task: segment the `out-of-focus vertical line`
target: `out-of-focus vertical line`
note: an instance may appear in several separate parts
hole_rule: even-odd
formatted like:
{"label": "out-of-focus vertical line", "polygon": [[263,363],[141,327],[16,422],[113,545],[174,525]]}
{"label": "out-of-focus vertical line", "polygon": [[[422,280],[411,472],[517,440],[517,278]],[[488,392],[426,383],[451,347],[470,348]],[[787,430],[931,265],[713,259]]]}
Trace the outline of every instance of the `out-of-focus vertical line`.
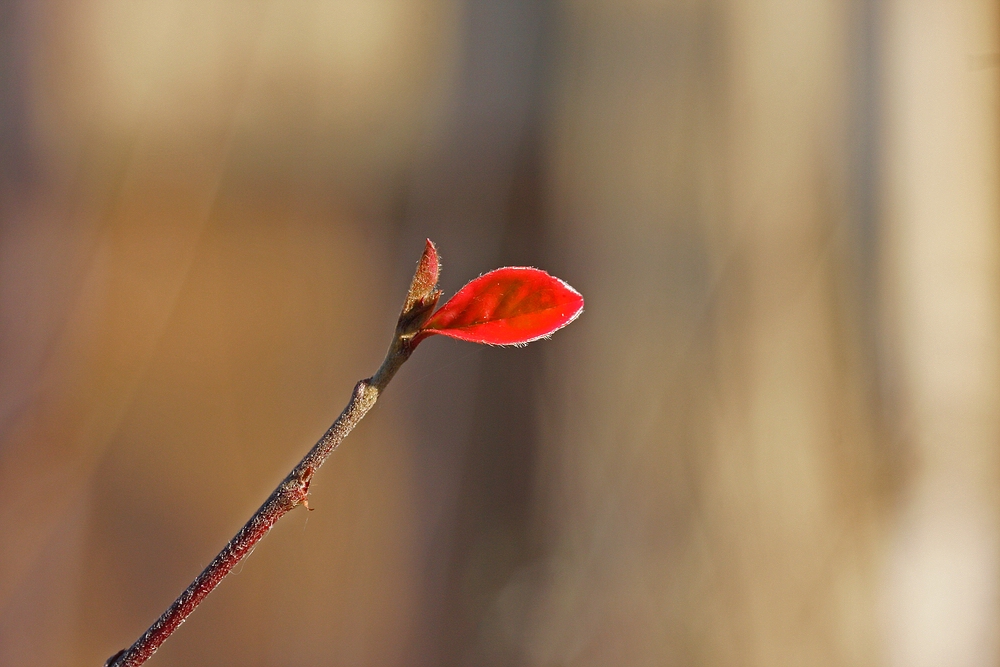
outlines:
{"label": "out-of-focus vertical line", "polygon": [[[472,661],[508,663],[520,651],[517,642],[501,638],[495,604],[504,584],[492,577],[510,576],[523,559],[524,506],[528,492],[518,486],[529,473],[532,442],[513,443],[510,457],[500,465],[492,462],[497,444],[489,424],[504,419],[504,409],[528,405],[528,400],[499,397],[513,388],[501,379],[491,380],[482,374],[484,351],[477,351],[460,365],[445,365],[462,351],[449,342],[428,341],[408,364],[408,372],[422,373],[429,379],[416,383],[418,396],[412,407],[420,431],[414,455],[418,483],[415,518],[419,523],[416,556],[419,560],[422,616],[416,620],[409,651],[414,665],[454,665]],[[548,3],[471,1],[461,3],[463,49],[456,64],[451,106],[438,131],[443,139],[431,147],[415,167],[402,214],[408,247],[418,247],[417,238],[431,236],[443,255],[442,285],[447,293],[499,262],[503,239],[523,232],[523,221],[513,222],[517,179],[525,177],[524,149],[534,151],[532,131],[539,100],[539,69]],[[527,382],[523,357],[505,370]],[[497,437],[531,431],[526,423],[498,432]],[[504,355],[525,355],[522,350],[503,350]]]}
{"label": "out-of-focus vertical line", "polygon": [[882,27],[885,0],[857,0],[853,6],[850,41],[855,45],[850,54],[849,143],[851,213],[848,217],[851,255],[848,259],[854,263],[850,286],[858,307],[858,335],[866,376],[868,399],[879,414],[892,409],[892,386],[889,376],[891,371],[884,365],[890,360],[881,347],[885,340],[880,337],[880,250],[882,239],[882,203],[880,197],[882,182],[881,137],[884,130],[882,109],[883,57]]}
{"label": "out-of-focus vertical line", "polygon": [[549,161],[551,198],[547,230],[552,269],[582,291],[588,302],[582,318],[545,348],[546,393],[539,416],[541,434],[536,468],[539,526],[544,555],[521,584],[530,596],[530,613],[522,631],[529,664],[720,664],[707,656],[700,638],[713,634],[693,599],[706,597],[693,590],[703,578],[692,558],[699,489],[697,477],[706,443],[710,336],[704,333],[715,263],[712,240],[722,226],[724,119],[723,15],[714,2],[628,3],[559,3]]}
{"label": "out-of-focus vertical line", "polygon": [[982,0],[887,1],[885,19],[883,198],[886,222],[883,274],[887,328],[885,349],[892,354],[900,396],[898,424],[910,461],[886,556],[882,597],[888,664],[911,667],[976,667],[996,664],[998,653],[1000,546],[1000,459],[997,445],[1000,434],[1000,156],[997,53],[1000,49],[1000,9],[995,2]]}
{"label": "out-of-focus vertical line", "polygon": [[731,601],[714,628],[726,639],[718,649],[733,664],[769,665],[796,664],[849,665],[875,664],[874,601],[866,587],[871,575],[873,550],[872,417],[867,410],[859,310],[865,297],[858,285],[859,243],[864,234],[854,168],[863,147],[854,146],[858,90],[856,4],[834,2],[792,3],[751,1],[726,3],[730,34],[729,52],[728,235],[738,241],[736,266],[719,309],[715,343],[716,431],[705,475],[709,545],[719,573],[714,594]]}
{"label": "out-of-focus vertical line", "polygon": [[25,3],[20,0],[1,0],[0,5],[0,216],[5,211],[4,200],[17,196],[19,192],[30,184],[35,165],[30,143],[31,130],[29,118],[28,83],[28,56],[30,32],[24,17],[29,11]]}

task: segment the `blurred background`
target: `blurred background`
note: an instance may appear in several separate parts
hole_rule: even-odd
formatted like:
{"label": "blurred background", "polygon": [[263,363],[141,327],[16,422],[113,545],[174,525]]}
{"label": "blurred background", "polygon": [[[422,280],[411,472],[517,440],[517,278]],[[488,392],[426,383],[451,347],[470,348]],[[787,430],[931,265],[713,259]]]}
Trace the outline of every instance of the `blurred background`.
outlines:
{"label": "blurred background", "polygon": [[1000,664],[1000,197],[1000,4],[983,0],[408,0],[241,2],[218,0],[0,0],[0,665],[95,666],[136,639],[228,540],[345,405],[355,382],[379,366],[425,236],[439,243],[446,294],[497,265],[539,265],[584,293],[587,312],[567,330],[524,349],[489,349],[436,337],[424,343],[374,410],[314,479],[310,512],[290,513],[153,658],[155,665],[891,666],[966,667]]}

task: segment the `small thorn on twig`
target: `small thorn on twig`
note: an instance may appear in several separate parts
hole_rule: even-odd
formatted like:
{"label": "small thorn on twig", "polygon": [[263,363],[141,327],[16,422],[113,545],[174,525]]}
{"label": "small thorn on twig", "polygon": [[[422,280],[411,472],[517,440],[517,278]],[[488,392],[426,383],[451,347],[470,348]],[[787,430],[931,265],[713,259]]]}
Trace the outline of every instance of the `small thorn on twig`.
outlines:
{"label": "small thorn on twig", "polygon": [[314,510],[314,508],[310,507],[308,502],[308,498],[304,497],[301,502],[302,506],[306,508],[310,512]]}

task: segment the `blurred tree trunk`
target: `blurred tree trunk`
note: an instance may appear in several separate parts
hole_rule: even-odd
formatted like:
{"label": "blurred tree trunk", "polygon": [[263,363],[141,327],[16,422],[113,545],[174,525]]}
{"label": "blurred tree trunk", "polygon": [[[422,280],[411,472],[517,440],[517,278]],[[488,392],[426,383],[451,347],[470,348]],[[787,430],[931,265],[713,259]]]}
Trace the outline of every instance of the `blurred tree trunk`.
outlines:
{"label": "blurred tree trunk", "polygon": [[981,0],[923,0],[885,3],[885,168],[886,258],[884,277],[889,360],[898,374],[896,421],[910,456],[909,481],[901,500],[885,574],[885,624],[889,664],[910,667],[977,667],[997,664],[1000,551],[1000,458],[998,452],[1000,401],[1000,282],[1000,145],[998,141],[1000,54],[1000,6]]}
{"label": "blurred tree trunk", "polygon": [[[422,614],[414,621],[410,665],[508,665],[522,662],[519,638],[506,631],[498,600],[510,578],[535,558],[536,545],[532,535],[533,481],[537,440],[533,408],[538,394],[532,382],[540,365],[540,349],[488,349],[452,341],[428,341],[407,365],[414,379],[409,396],[419,428],[415,440],[418,576]],[[462,3],[464,37],[452,112],[441,132],[446,139],[427,155],[414,176],[403,209],[405,247],[414,247],[423,235],[437,241],[443,260],[442,285],[446,298],[467,281],[500,265],[544,265],[544,107],[553,32],[550,2],[471,0]]]}
{"label": "blurred tree trunk", "polygon": [[561,88],[555,118],[555,232],[568,253],[553,267],[581,285],[589,305],[579,325],[566,332],[548,370],[565,379],[547,400],[559,416],[545,419],[553,448],[543,452],[549,544],[528,634],[534,664],[867,665],[878,661],[873,596],[876,494],[873,436],[859,286],[850,280],[865,237],[852,227],[857,203],[849,181],[853,15],[841,2],[746,2],[628,2],[611,8],[589,3],[566,3]]}

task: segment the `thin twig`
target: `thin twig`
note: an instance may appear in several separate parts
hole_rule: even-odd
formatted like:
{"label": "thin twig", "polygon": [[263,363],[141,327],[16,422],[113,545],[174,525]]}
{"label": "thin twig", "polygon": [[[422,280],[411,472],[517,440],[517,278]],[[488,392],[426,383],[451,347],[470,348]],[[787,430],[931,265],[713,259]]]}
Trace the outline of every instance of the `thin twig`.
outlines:
{"label": "thin twig", "polygon": [[105,667],[137,667],[145,662],[237,564],[248,554],[282,516],[300,504],[308,508],[307,497],[312,476],[374,405],[381,393],[414,349],[413,336],[427,320],[441,295],[436,289],[438,262],[433,244],[428,241],[399,319],[393,339],[382,365],[373,376],[357,383],[347,406],[328,430],[278,486],[258,510],[226,546],[188,587],[133,645],[116,653],[106,661]]}

